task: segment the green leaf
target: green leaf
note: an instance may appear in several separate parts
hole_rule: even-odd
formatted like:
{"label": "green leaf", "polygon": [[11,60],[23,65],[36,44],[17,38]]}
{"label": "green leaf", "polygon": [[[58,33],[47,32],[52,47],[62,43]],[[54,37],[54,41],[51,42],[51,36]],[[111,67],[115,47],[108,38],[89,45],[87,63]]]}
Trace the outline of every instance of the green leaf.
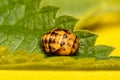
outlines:
{"label": "green leaf", "polygon": [[80,30],[75,32],[78,38],[79,44],[79,48],[78,52],[77,52],[75,57],[77,58],[86,57],[94,57],[104,59],[102,58],[107,58],[114,49],[113,47],[102,45],[94,46],[96,40],[98,36],[98,35],[95,34],[86,30]]}
{"label": "green leaf", "polygon": [[[16,2],[18,1],[14,2],[15,1],[11,0],[9,2],[6,0],[1,0],[3,1],[7,1],[5,2],[6,4],[7,5],[2,5],[2,7],[0,7],[1,12],[0,13],[0,26],[12,26],[18,22],[16,21],[18,21],[23,18],[25,10],[25,6],[22,4]],[[14,4],[14,5],[13,6],[13,4]]]}
{"label": "green leaf", "polygon": [[89,49],[88,51],[89,47],[90,47],[94,46],[97,36],[97,35],[89,31],[85,30],[78,30],[80,31],[76,31],[75,34],[77,35],[79,43],[79,48],[77,53],[77,57],[89,57]]}
{"label": "green leaf", "polygon": [[26,12],[26,16],[21,20],[21,23],[18,22],[18,25],[23,27],[24,28],[32,30],[36,30],[47,31],[51,29],[51,27],[52,29],[55,24],[54,22],[56,17],[56,14],[59,8],[52,6],[48,6],[41,8],[39,11],[33,14],[29,15],[28,16]]}
{"label": "green leaf", "polygon": [[98,46],[94,46],[89,48],[89,53],[92,57],[101,58],[102,59],[103,58],[107,58],[110,54],[115,48],[109,46],[101,45],[96,45]]}
{"label": "green leaf", "polygon": [[18,0],[19,2],[20,3],[25,5],[26,11],[25,9],[26,15],[24,16],[29,16],[37,12],[37,10],[38,12],[40,8],[40,4],[42,0],[34,0],[36,1],[30,0]]}
{"label": "green leaf", "polygon": [[72,31],[73,31],[74,27],[74,26],[78,20],[78,19],[75,18],[71,16],[63,15],[65,16],[61,16],[57,18],[55,22],[55,26],[59,27],[60,28],[66,29]]}
{"label": "green leaf", "polygon": [[39,38],[40,36],[38,32],[32,31],[23,30],[21,29],[22,30],[12,29],[3,29],[3,27],[0,31],[0,45],[3,46],[8,46],[10,51],[21,50],[25,50],[29,52],[35,52],[38,51],[36,52],[40,51],[39,46]]}
{"label": "green leaf", "polygon": [[[79,31],[75,31],[76,34],[81,44],[81,46],[83,44],[84,46],[87,46],[90,47],[90,46],[93,46],[95,44],[96,39],[98,37],[98,35],[96,35],[96,34],[87,30],[79,30]],[[83,43],[82,43],[83,42]]]}

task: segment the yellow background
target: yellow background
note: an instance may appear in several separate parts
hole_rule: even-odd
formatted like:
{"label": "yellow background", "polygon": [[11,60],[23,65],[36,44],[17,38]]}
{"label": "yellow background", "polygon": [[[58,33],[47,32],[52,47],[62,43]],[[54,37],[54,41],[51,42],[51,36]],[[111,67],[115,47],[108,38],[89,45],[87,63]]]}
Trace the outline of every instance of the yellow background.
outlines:
{"label": "yellow background", "polygon": [[97,40],[96,43],[97,44],[102,44],[111,46],[115,47],[115,49],[111,54],[110,56],[120,56],[120,16],[117,14],[112,14],[114,13],[110,14],[112,13],[106,13],[108,14],[104,14],[102,18],[101,16],[101,21],[100,19],[99,24],[101,24],[98,29],[94,30],[93,31],[97,34],[99,35]]}
{"label": "yellow background", "polygon": [[119,80],[120,75],[120,71],[7,71],[1,70],[0,73],[0,80]]}

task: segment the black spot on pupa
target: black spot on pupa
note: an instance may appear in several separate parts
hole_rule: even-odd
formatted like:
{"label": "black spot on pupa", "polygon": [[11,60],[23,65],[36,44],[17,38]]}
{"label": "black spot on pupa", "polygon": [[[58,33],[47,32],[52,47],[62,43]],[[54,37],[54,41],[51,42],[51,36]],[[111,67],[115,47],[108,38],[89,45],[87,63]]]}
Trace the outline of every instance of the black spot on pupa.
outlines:
{"label": "black spot on pupa", "polygon": [[55,33],[55,36],[59,35],[57,34],[59,33]]}
{"label": "black spot on pupa", "polygon": [[62,31],[62,29],[58,28],[54,31]]}
{"label": "black spot on pupa", "polygon": [[51,48],[54,50],[55,50],[55,48]]}
{"label": "black spot on pupa", "polygon": [[70,48],[71,45],[68,43],[67,44]]}
{"label": "black spot on pupa", "polygon": [[64,33],[63,38],[67,38],[67,34],[65,34]]}
{"label": "black spot on pupa", "polygon": [[61,49],[57,49],[54,53],[54,55],[60,56],[59,55],[61,54],[57,54],[63,49],[59,48]]}
{"label": "black spot on pupa", "polygon": [[52,38],[49,38],[49,44],[52,43]]}
{"label": "black spot on pupa", "polygon": [[65,43],[63,40],[60,44],[61,48]]}
{"label": "black spot on pupa", "polygon": [[53,41],[54,44],[56,42],[54,38]]}
{"label": "black spot on pupa", "polygon": [[48,41],[46,40],[48,39],[45,39],[45,43],[46,45]]}
{"label": "black spot on pupa", "polygon": [[47,32],[46,35],[51,33],[52,32]]}
{"label": "black spot on pupa", "polygon": [[54,30],[51,34],[52,35],[56,34],[55,33]]}
{"label": "black spot on pupa", "polygon": [[52,49],[50,45],[49,46],[50,52],[51,50]]}
{"label": "black spot on pupa", "polygon": [[68,34],[70,34],[72,33],[67,30],[64,29],[62,30]]}
{"label": "black spot on pupa", "polygon": [[73,43],[72,48],[76,47],[75,46],[76,40],[77,42],[77,37],[76,37]]}
{"label": "black spot on pupa", "polygon": [[69,40],[72,40],[72,38],[69,38]]}
{"label": "black spot on pupa", "polygon": [[55,32],[55,31],[50,34],[53,36],[57,36],[59,34]]}

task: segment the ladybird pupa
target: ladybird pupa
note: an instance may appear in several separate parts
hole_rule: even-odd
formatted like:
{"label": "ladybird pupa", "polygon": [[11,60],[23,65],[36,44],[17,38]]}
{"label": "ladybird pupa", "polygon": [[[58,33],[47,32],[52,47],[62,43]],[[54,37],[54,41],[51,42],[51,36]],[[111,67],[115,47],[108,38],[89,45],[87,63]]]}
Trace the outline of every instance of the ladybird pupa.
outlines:
{"label": "ladybird pupa", "polygon": [[44,34],[41,39],[41,44],[42,48],[47,55],[56,55],[67,56],[74,55],[78,49],[78,41],[77,36],[73,33],[67,30],[58,28],[55,28],[50,31]]}

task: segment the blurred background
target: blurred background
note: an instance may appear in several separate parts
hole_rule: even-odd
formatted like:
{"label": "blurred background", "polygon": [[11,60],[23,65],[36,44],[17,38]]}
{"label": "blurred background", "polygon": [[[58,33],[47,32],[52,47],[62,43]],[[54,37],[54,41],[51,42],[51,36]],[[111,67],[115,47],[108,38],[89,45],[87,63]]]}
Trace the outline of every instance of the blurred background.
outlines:
{"label": "blurred background", "polygon": [[116,49],[112,52],[110,56],[120,56],[120,0],[43,0],[42,4],[41,2],[41,7],[49,5],[60,7],[60,9],[58,13],[57,12],[57,16],[66,15],[74,16],[75,17],[79,19],[78,23],[75,25],[74,30],[79,30],[83,29],[92,31],[99,35],[99,36],[96,42],[96,46],[97,44],[101,44],[115,47]]}

